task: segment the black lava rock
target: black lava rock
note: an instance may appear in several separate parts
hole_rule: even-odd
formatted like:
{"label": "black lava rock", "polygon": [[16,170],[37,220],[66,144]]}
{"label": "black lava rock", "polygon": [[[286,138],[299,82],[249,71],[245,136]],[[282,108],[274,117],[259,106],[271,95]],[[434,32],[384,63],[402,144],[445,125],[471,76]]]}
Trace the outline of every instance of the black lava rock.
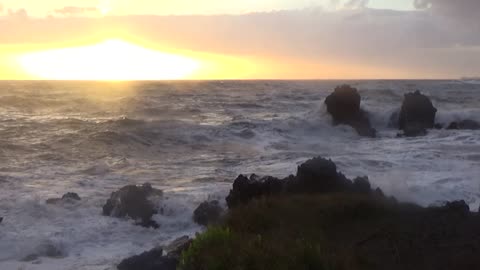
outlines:
{"label": "black lava rock", "polygon": [[326,193],[331,192],[346,191],[351,189],[352,182],[346,178],[343,174],[339,173],[334,162],[323,158],[318,157],[307,161],[298,167],[296,177],[288,183],[288,190],[293,192],[310,193]]}
{"label": "black lava rock", "polygon": [[360,109],[361,98],[360,95],[356,89],[348,85],[343,85],[336,88],[333,93],[328,96],[325,100],[325,103],[327,107],[327,111],[332,115],[334,121],[334,125],[343,124],[352,126],[356,130],[359,135],[369,137],[376,137],[376,130],[372,128],[367,113]]}
{"label": "black lava rock", "polygon": [[353,184],[353,191],[357,193],[368,193],[372,192],[371,187],[368,177],[358,177],[354,179]]}
{"label": "black lava rock", "polygon": [[267,177],[259,179],[256,175],[252,175],[249,179],[245,176],[241,175],[233,182],[233,187],[226,199],[228,207],[231,208],[241,203],[245,203],[256,197],[260,197],[265,195],[269,195],[279,193],[283,190],[283,184],[282,180],[272,177]]}
{"label": "black lava rock", "polygon": [[68,199],[73,200],[77,200],[77,201],[81,200],[80,196],[76,193],[69,192],[62,196],[63,201],[64,200]]}
{"label": "black lava rock", "polygon": [[195,210],[193,214],[193,218],[196,223],[205,226],[215,224],[217,224],[219,221],[223,212],[223,208],[220,205],[219,201],[215,200],[213,201],[207,201],[200,204]]}
{"label": "black lava rock", "polygon": [[114,191],[103,207],[103,214],[107,216],[118,217],[118,218],[129,217],[135,220],[139,220],[138,226],[139,225],[146,227],[151,227],[158,228],[158,224],[150,218],[157,213],[156,205],[149,199],[154,196],[158,196],[162,195],[162,191],[155,189],[149,184],[145,184],[141,186],[129,185],[131,186],[126,186],[115,192]]}
{"label": "black lava rock", "polygon": [[479,130],[480,128],[480,123],[477,122],[472,120],[462,120],[464,121],[456,122],[452,122],[447,128],[447,129],[452,130]]}
{"label": "black lava rock", "polygon": [[73,203],[81,200],[80,196],[76,193],[72,193],[70,192],[63,195],[62,198],[55,198],[47,199],[46,202],[48,204],[55,204],[64,202],[67,203]]}
{"label": "black lava rock", "polygon": [[[401,108],[398,125],[400,130],[408,131],[408,134],[416,134],[416,135],[424,133],[419,131],[421,131],[434,128],[435,122],[435,118],[437,110],[433,105],[430,99],[426,96],[422,94],[418,91],[406,94]],[[416,132],[411,132],[412,129]]]}
{"label": "black lava rock", "polygon": [[374,191],[371,187],[368,177],[359,177],[352,181],[350,180],[337,170],[336,164],[333,161],[318,157],[309,160],[299,166],[297,172],[297,176],[290,176],[281,180],[273,177],[266,177],[260,178],[253,174],[250,178],[241,175],[234,181],[232,189],[226,199],[228,207],[232,208],[242,204],[248,203],[250,200],[264,196],[269,196],[281,194],[309,194],[314,193],[319,194],[340,192],[355,193],[360,193],[374,196],[380,198],[385,198],[383,192],[378,188]]}
{"label": "black lava rock", "polygon": [[143,253],[123,260],[117,267],[118,270],[176,270],[178,263],[178,259],[171,257],[167,256],[163,256],[163,250],[160,248],[156,248],[149,251]]}
{"label": "black lava rock", "polygon": [[444,210],[452,213],[456,213],[462,215],[467,215],[470,213],[470,209],[468,205],[464,200],[459,200],[461,201],[456,201],[448,202],[441,208]]}
{"label": "black lava rock", "polygon": [[397,138],[398,137],[415,137],[424,136],[428,134],[428,130],[420,126],[412,125],[405,128],[402,134],[398,134]]}

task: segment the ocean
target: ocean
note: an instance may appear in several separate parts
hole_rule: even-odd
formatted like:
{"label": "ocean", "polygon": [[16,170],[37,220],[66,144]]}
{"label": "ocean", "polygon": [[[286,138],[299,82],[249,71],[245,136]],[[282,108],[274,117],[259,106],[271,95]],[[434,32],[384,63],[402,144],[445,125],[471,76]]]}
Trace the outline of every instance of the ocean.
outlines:
{"label": "ocean", "polygon": [[[418,89],[430,97],[438,111],[436,121],[445,125],[455,120],[471,119],[480,122],[480,84],[476,81],[244,81],[124,82],[120,83],[94,82],[0,81],[0,216],[5,218],[0,225],[0,269],[28,270],[115,269],[115,265],[124,258],[163,244],[183,235],[193,235],[203,229],[192,221],[193,210],[203,201],[209,199],[224,200],[236,175],[253,173],[283,177],[294,174],[299,163],[316,156],[330,157],[347,177],[368,176],[373,185],[403,201],[411,201],[425,206],[463,198],[475,212],[480,204],[480,131],[462,130],[431,130],[426,137],[397,138],[398,131],[389,126],[390,116],[400,108],[405,93]],[[135,226],[132,221],[102,216],[102,207],[112,192],[126,185],[147,183],[165,191],[159,205],[164,210],[153,218],[161,225],[158,230]],[[358,88],[362,97],[362,107],[368,112],[373,125],[378,131],[378,138],[360,138],[350,126],[333,126],[323,102],[336,86],[345,83]],[[44,202],[50,198],[60,197],[66,192],[77,192],[82,199],[78,204],[51,205]],[[30,254],[48,254],[53,248],[57,256],[43,256],[25,261]]]}

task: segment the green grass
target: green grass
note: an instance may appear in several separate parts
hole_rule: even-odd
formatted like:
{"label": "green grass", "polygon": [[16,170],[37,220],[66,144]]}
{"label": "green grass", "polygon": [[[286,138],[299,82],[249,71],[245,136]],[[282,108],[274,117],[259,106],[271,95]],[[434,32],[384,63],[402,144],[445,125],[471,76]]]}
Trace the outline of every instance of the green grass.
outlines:
{"label": "green grass", "polygon": [[231,210],[223,226],[210,228],[195,239],[192,245],[182,256],[179,269],[184,270],[316,270],[368,269],[368,262],[361,258],[357,257],[353,249],[354,243],[367,235],[376,229],[391,216],[395,208],[392,204],[369,197],[349,194],[348,195],[335,194],[331,195],[294,195],[265,198],[254,200],[248,204]]}

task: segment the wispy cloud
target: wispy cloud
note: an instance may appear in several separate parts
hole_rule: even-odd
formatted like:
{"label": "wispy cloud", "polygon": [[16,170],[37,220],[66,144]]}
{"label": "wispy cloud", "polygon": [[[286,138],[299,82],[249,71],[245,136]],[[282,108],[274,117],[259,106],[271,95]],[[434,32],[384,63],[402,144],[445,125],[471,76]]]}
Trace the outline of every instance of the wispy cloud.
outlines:
{"label": "wispy cloud", "polygon": [[98,12],[98,9],[95,7],[85,7],[71,6],[67,6],[60,9],[55,9],[53,13],[65,16],[68,16],[83,15],[87,13],[93,13]]}

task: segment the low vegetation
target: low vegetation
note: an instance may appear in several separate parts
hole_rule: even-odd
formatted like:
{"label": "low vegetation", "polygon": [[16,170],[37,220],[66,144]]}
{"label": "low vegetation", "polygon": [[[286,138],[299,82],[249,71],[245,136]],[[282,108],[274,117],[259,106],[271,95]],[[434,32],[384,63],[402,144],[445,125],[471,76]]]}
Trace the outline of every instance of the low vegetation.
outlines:
{"label": "low vegetation", "polygon": [[[223,226],[210,228],[195,239],[191,247],[182,254],[178,270],[265,270],[269,269],[282,270],[296,269],[317,270],[396,269],[470,269],[468,267],[480,265],[478,255],[478,234],[480,223],[477,215],[445,208],[424,208],[408,204],[399,204],[392,200],[364,195],[338,193],[322,195],[314,194],[274,196],[255,199],[247,204],[231,209]],[[472,244],[466,248],[462,244]]]}

